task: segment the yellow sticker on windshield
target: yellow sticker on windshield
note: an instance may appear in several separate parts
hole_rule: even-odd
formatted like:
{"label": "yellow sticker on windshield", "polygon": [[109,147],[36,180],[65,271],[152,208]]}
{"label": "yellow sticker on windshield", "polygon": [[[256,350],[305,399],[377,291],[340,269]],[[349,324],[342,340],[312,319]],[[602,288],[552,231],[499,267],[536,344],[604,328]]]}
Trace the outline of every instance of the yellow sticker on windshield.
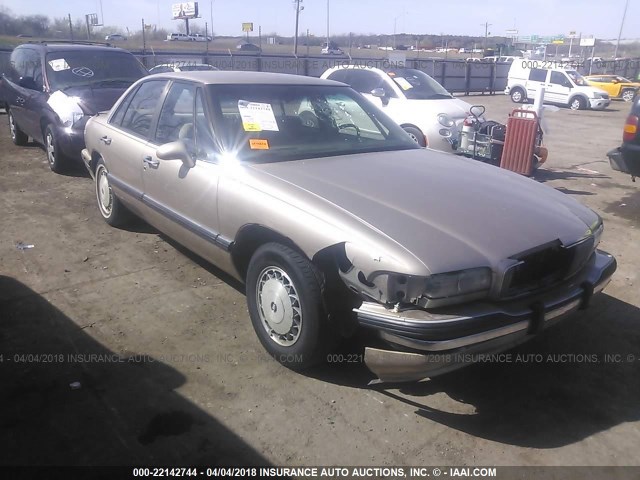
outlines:
{"label": "yellow sticker on windshield", "polygon": [[263,130],[262,129],[259,123],[251,122],[243,122],[243,127],[245,131],[255,132],[259,132]]}
{"label": "yellow sticker on windshield", "polygon": [[253,150],[268,150],[269,148],[269,144],[267,139],[251,139],[249,140],[250,148]]}

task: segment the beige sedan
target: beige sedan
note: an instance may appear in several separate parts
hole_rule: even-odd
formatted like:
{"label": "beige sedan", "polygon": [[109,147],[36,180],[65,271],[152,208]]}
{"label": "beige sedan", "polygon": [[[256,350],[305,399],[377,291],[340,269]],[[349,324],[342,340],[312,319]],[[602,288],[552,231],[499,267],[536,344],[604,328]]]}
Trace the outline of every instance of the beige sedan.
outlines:
{"label": "beige sedan", "polygon": [[93,177],[100,214],[110,225],[120,225],[136,215],[246,284],[247,301],[253,327],[264,348],[280,363],[299,370],[324,361],[337,340],[360,326],[376,330],[389,348],[365,348],[364,362],[384,381],[417,380],[462,366],[471,357],[447,354],[495,352],[532,338],[547,326],[588,305],[592,295],[605,288],[617,266],[614,258],[597,249],[603,227],[600,216],[562,193],[515,174],[482,163],[420,148],[397,124],[350,87],[337,82],[299,76],[233,72],[181,72],[149,76],[135,83],[108,112],[92,117],[86,125],[83,158]]}

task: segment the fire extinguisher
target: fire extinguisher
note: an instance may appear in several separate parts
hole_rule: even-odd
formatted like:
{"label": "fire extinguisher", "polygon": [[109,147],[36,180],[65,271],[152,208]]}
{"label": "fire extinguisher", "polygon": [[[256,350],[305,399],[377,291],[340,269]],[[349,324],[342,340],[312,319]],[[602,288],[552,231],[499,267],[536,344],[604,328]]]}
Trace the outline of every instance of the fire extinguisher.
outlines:
{"label": "fire extinguisher", "polygon": [[463,123],[463,127],[461,132],[461,136],[460,149],[466,152],[469,148],[470,140],[473,134],[474,130],[473,126],[474,120],[472,117],[467,117]]}

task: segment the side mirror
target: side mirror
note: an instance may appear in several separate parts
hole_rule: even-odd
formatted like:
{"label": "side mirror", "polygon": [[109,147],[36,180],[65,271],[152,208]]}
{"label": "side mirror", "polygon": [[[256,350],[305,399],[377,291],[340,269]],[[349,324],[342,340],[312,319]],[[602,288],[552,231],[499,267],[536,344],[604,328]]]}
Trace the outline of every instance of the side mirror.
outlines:
{"label": "side mirror", "polygon": [[19,82],[18,82],[21,87],[33,90],[37,90],[39,88],[38,87],[33,77],[20,77]]}
{"label": "side mirror", "polygon": [[611,83],[616,84],[620,82],[616,79],[613,79]]}
{"label": "side mirror", "polygon": [[178,140],[160,146],[156,151],[157,158],[164,160],[180,160],[187,167],[192,169],[195,165],[195,160],[191,153],[189,152],[185,144],[182,140]]}
{"label": "side mirror", "polygon": [[372,96],[377,97],[375,98],[380,98],[383,104],[383,105],[387,105],[389,102],[389,100],[384,89],[385,88],[379,87],[375,88],[370,92]]}

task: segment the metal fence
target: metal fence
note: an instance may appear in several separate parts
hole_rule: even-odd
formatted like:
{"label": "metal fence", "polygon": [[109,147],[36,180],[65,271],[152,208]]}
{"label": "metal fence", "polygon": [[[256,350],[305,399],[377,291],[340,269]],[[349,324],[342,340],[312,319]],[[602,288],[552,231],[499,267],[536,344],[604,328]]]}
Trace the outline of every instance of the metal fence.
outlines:
{"label": "metal fence", "polygon": [[[467,94],[478,93],[501,93],[506,86],[508,72],[510,67],[510,63],[468,62],[461,60],[429,59],[409,59],[401,63],[383,59],[353,59],[322,56],[262,55],[230,52],[229,54],[213,53],[208,54],[196,53],[151,53],[139,51],[132,51],[148,69],[159,64],[208,63],[222,70],[255,71],[296,74],[319,77],[326,69],[341,65],[350,64],[364,67],[395,68],[403,66],[420,70],[433,77],[450,92]],[[578,65],[578,71],[583,74],[616,74],[636,80],[640,74],[640,58],[631,60],[594,62],[591,66],[589,62]],[[10,50],[0,50],[0,73],[8,71]]]}

